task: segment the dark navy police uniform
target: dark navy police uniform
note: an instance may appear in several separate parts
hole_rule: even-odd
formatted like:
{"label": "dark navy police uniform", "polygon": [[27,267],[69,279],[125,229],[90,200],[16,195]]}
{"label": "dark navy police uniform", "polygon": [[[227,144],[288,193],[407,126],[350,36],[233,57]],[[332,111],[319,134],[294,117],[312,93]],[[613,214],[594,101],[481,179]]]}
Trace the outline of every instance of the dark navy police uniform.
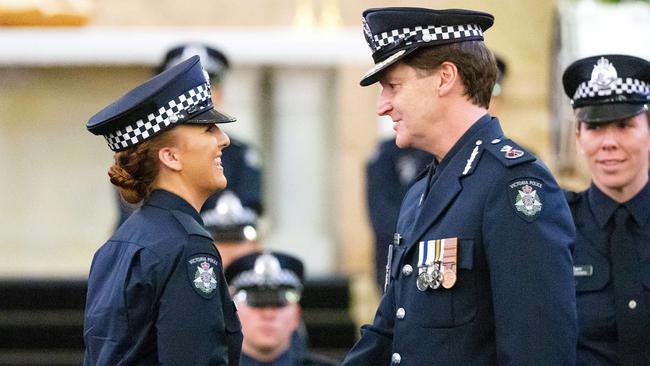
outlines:
{"label": "dark navy police uniform", "polygon": [[394,137],[380,142],[374,155],[370,158],[366,167],[366,187],[368,211],[375,239],[375,271],[378,286],[383,286],[385,278],[385,268],[388,249],[392,241],[401,203],[407,191],[415,181],[416,177],[422,172],[433,159],[433,155],[424,151],[412,148],[401,149],[396,146]]}
{"label": "dark navy police uniform", "polygon": [[[164,190],[154,190],[144,201],[142,208],[136,211],[95,254],[89,276],[84,323],[85,365],[238,365],[241,350],[242,332],[235,306],[229,295],[220,257],[213,244],[213,239],[205,229],[199,213],[181,197]],[[131,148],[181,123],[207,126],[217,123],[233,122],[235,119],[215,110],[212,104],[209,79],[198,58],[194,56],[170,68],[134,89],[93,116],[87,123],[87,129],[97,135],[103,135],[112,151],[118,152]]]}
{"label": "dark navy police uniform", "polygon": [[[602,192],[593,184],[588,190],[578,193],[569,192],[567,196],[577,229],[577,238],[574,253],[574,274],[576,282],[579,329],[580,329],[577,354],[578,365],[610,365],[629,364],[650,365],[650,328],[639,329],[635,326],[628,329],[618,326],[617,319],[623,319],[635,312],[650,320],[650,229],[650,185],[646,184],[642,191],[623,205],[629,213],[632,219],[626,224],[629,237],[638,254],[638,259],[626,265],[626,271],[635,274],[637,291],[628,296],[616,296],[614,279],[617,275],[614,271],[611,254],[610,241],[614,227],[614,213],[620,205]],[[633,344],[628,347],[619,344],[623,337]],[[638,362],[623,362],[629,357],[634,357]],[[642,352],[634,356],[634,350]]]}
{"label": "dark navy police uniform", "polygon": [[[627,202],[619,203],[608,196],[593,183],[587,190],[579,193],[567,192],[567,196],[577,229],[577,237],[574,253],[574,269],[579,327],[577,362],[578,366],[597,365],[650,365],[650,212],[650,187],[647,182],[645,187]],[[650,104],[650,62],[641,58],[624,55],[599,55],[577,60],[566,69],[563,76],[564,90],[571,100],[577,120],[592,127],[622,120],[647,112]],[[620,140],[620,144],[624,149],[625,140]]]}
{"label": "dark navy police uniform", "polygon": [[[485,114],[468,129],[439,162],[434,162],[428,172],[408,191],[401,207],[389,270],[389,284],[377,310],[373,324],[363,326],[361,338],[349,353],[342,364],[351,366],[380,365],[425,366],[430,365],[575,365],[577,326],[571,252],[576,233],[567,203],[561,190],[544,164],[519,146],[505,137],[497,119]],[[418,48],[467,41],[483,41],[482,33],[493,24],[493,17],[489,14],[465,10],[435,10],[415,8],[384,8],[364,11],[364,33],[373,53],[375,65],[362,79],[361,85],[369,85],[380,80],[382,71]]]}
{"label": "dark navy police uniform", "polygon": [[[564,197],[556,182],[544,165],[504,136],[497,119],[486,115],[471,127],[436,167],[427,195],[427,176],[420,179],[406,195],[396,230],[402,237],[394,251],[391,263],[391,283],[381,301],[373,324],[362,327],[362,337],[345,359],[345,365],[473,365],[570,365],[574,364],[577,333],[574,290],[570,249],[574,239],[573,223]],[[453,287],[421,290],[417,288],[419,243],[449,238],[457,239],[457,279]],[[520,201],[531,200],[531,208],[521,207]]]}
{"label": "dark navy police uniform", "polygon": [[242,336],[240,324],[223,275],[220,258],[213,245],[213,239],[205,230],[199,214],[183,199],[166,191],[158,190],[153,192],[147,202],[122,225],[109,241],[99,249],[94,258],[89,279],[84,334],[86,345],[86,365],[144,364],[211,365],[238,365]]}

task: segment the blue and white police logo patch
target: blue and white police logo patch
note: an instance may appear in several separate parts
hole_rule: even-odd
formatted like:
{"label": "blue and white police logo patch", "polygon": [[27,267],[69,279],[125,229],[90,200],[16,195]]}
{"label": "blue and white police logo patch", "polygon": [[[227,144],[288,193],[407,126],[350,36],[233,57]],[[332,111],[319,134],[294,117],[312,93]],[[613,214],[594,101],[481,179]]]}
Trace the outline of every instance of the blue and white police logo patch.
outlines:
{"label": "blue and white police logo patch", "polygon": [[188,273],[191,283],[192,288],[201,296],[207,298],[211,298],[214,294],[217,287],[217,273],[220,269],[218,260],[214,256],[200,254],[190,257],[187,262],[188,268]]}
{"label": "blue and white police logo patch", "polygon": [[530,222],[534,221],[539,215],[543,207],[541,193],[543,189],[543,183],[539,180],[531,178],[520,178],[511,182],[508,187],[509,194],[515,213],[524,220]]}

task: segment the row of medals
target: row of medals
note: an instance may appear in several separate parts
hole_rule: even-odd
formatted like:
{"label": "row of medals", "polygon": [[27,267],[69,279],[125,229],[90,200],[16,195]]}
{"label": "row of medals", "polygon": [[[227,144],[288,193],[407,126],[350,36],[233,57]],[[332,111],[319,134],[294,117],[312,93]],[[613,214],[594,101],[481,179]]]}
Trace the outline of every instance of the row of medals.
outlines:
{"label": "row of medals", "polygon": [[444,280],[444,276],[441,270],[441,262],[436,262],[430,265],[419,267],[419,273],[416,280],[416,285],[419,291],[425,291],[429,288],[433,289],[437,289],[442,285]]}

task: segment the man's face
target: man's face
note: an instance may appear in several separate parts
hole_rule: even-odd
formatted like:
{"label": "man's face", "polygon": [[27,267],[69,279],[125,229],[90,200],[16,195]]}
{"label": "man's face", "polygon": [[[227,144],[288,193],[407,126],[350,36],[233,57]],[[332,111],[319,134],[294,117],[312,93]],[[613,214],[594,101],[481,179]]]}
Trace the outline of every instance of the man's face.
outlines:
{"label": "man's face", "polygon": [[427,136],[436,132],[431,129],[435,122],[440,109],[436,86],[440,80],[438,71],[425,73],[405,64],[400,62],[385,71],[380,81],[382,88],[377,107],[377,114],[381,116],[389,116],[393,121],[393,128],[396,133],[396,143],[400,148],[411,147],[426,149]]}
{"label": "man's face", "polygon": [[633,117],[601,124],[591,124],[581,123],[576,135],[579,149],[586,156],[594,183],[605,193],[616,191],[620,192],[633,191],[637,192],[641,190],[648,180],[648,175],[650,148],[650,132],[648,126],[648,118],[646,112]]}
{"label": "man's face", "polygon": [[280,355],[290,347],[292,333],[298,328],[300,319],[300,309],[299,305],[294,303],[279,307],[252,307],[243,302],[237,302],[238,313],[241,321],[243,336],[242,350],[249,355],[270,355],[274,358]]}

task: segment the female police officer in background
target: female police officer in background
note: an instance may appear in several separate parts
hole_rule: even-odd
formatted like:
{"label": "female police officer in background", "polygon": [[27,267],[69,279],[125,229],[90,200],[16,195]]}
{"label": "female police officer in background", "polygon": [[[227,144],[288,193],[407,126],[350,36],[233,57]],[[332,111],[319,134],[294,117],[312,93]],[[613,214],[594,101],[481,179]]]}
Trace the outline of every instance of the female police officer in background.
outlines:
{"label": "female police officer in background", "polygon": [[579,193],[568,192],[568,198],[577,229],[577,237],[574,253],[574,274],[576,281],[579,333],[577,365],[650,365],[650,185],[648,181],[650,138],[648,106],[650,102],[650,62],[636,57],[621,55],[601,55],[578,60],[568,67],[563,76],[564,89],[572,101],[577,122],[577,145],[587,160],[592,179],[591,188]]}
{"label": "female police officer in background", "polygon": [[119,187],[122,195],[129,203],[144,200],[142,208],[134,213],[95,254],[89,276],[84,331],[86,365],[142,365],[165,364],[188,365],[238,365],[241,348],[241,327],[224,279],[220,257],[203,225],[199,211],[204,202],[213,192],[226,186],[220,156],[230,141],[216,124],[235,120],[214,110],[211,99],[209,80],[201,65],[198,57],[194,56],[139,86],[99,112],[89,120],[87,127],[90,132],[104,136],[115,155],[115,163],[109,170],[110,181]]}

